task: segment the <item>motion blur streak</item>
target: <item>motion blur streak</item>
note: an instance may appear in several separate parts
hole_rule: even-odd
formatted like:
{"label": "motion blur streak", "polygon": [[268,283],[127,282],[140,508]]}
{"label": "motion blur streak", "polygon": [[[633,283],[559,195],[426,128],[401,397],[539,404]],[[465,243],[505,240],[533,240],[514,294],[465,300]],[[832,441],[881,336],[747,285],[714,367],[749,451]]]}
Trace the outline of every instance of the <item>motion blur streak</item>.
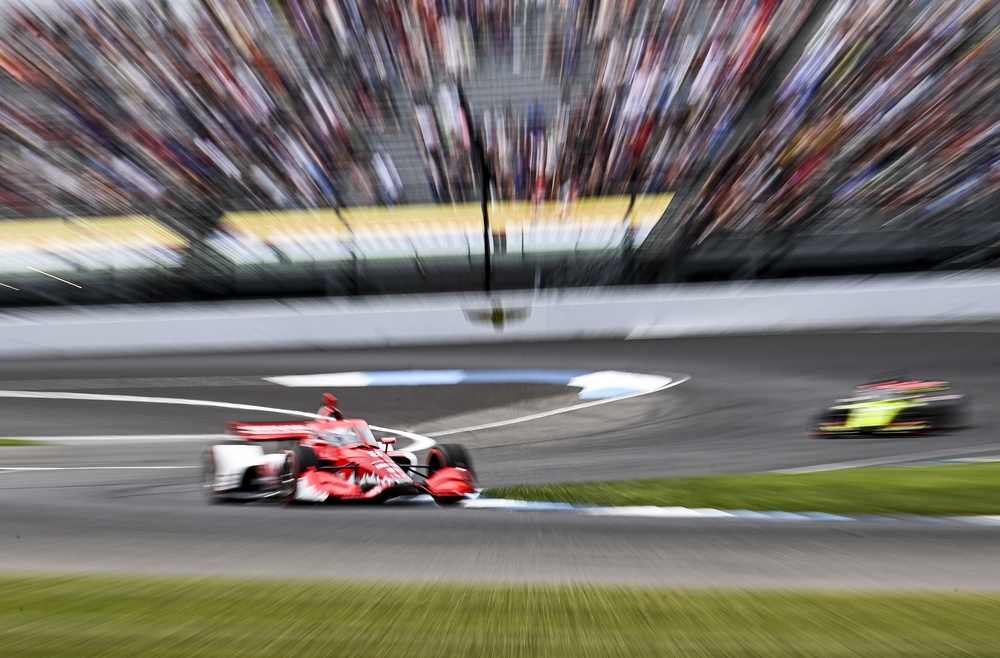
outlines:
{"label": "motion blur streak", "polygon": [[[737,276],[759,276],[804,233],[859,237],[836,247],[847,254],[873,233],[953,240],[989,248],[988,208],[1000,192],[1000,132],[995,91],[1000,83],[1000,5],[990,0],[932,1],[628,0],[406,2],[402,0],[75,0],[68,2],[9,2],[0,11],[0,215],[24,221],[4,225],[0,271],[18,275],[11,288],[28,289],[26,272],[143,273],[171,286],[121,285],[98,291],[25,291],[17,300],[79,302],[108,296],[185,297],[173,278],[198,286],[199,294],[224,295],[214,280],[238,273],[260,288],[353,294],[370,285],[371,270],[343,270],[360,262],[409,260],[429,283],[426,259],[468,260],[481,246],[499,262],[513,262],[542,286],[635,282],[636,272],[616,261],[653,237],[641,260],[679,269],[684,256],[714,241],[736,240]],[[560,273],[522,262],[525,253],[603,255],[601,266]],[[305,263],[324,265],[305,285],[287,265]]]}

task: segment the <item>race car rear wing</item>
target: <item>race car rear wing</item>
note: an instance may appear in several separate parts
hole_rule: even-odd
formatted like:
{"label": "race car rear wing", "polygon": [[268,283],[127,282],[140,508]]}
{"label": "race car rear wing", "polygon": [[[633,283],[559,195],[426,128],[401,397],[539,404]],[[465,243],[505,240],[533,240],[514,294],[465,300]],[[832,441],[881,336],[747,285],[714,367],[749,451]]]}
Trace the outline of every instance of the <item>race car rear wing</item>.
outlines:
{"label": "race car rear wing", "polygon": [[945,390],[949,388],[949,382],[942,380],[930,380],[912,379],[907,370],[903,369],[878,375],[857,388],[864,390],[882,390],[916,392],[925,392]]}
{"label": "race car rear wing", "polygon": [[262,422],[252,423],[230,422],[225,425],[226,433],[240,439],[250,441],[266,441],[297,440],[311,437],[315,435],[315,426],[309,422]]}

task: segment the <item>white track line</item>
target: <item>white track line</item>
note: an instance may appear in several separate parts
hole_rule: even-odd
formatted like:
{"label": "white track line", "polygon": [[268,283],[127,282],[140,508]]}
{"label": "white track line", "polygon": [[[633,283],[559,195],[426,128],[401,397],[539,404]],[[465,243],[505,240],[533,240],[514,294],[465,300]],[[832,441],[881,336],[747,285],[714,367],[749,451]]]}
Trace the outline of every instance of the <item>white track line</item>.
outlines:
{"label": "white track line", "polygon": [[225,434],[151,434],[149,435],[90,435],[68,436],[40,436],[10,437],[20,441],[36,442],[40,444],[51,442],[65,443],[86,442],[139,442],[148,441],[152,442],[161,441],[208,441],[225,439],[230,436]]}
{"label": "white track line", "polygon": [[427,437],[439,437],[500,427],[536,420],[543,418],[628,399],[650,394],[671,388],[690,380],[690,375],[680,375],[678,379],[670,379],[668,383],[654,389],[579,404],[521,417],[461,428],[426,433]]}
{"label": "white track line", "polygon": [[[268,412],[313,419],[324,418],[316,413],[235,403],[177,398],[101,394],[45,391],[22,391],[0,390],[0,398],[77,400],[121,402],[206,407]],[[397,429],[370,426],[373,430],[396,434],[413,440],[414,444],[401,449],[414,452],[428,448],[436,443],[429,437]],[[29,438],[33,440],[44,440],[41,438]],[[86,440],[77,437],[76,440]]]}
{"label": "white track line", "polygon": [[48,471],[83,471],[106,470],[163,470],[194,469],[199,467],[195,465],[167,465],[165,466],[113,466],[59,467],[10,467],[0,466],[0,473],[7,472],[25,472]]}
{"label": "white track line", "polygon": [[995,451],[1000,449],[1000,444],[973,446],[965,448],[959,447],[934,451],[852,461],[840,462],[771,471],[772,473],[793,474],[799,474],[851,469],[871,466],[884,465],[966,453],[978,453]]}
{"label": "white track line", "polygon": [[80,400],[114,402],[130,402],[141,403],[207,407],[270,412],[314,419],[321,417],[314,413],[244,404],[179,398],[119,395],[88,393],[45,391],[28,391],[0,390],[0,398],[45,399]]}

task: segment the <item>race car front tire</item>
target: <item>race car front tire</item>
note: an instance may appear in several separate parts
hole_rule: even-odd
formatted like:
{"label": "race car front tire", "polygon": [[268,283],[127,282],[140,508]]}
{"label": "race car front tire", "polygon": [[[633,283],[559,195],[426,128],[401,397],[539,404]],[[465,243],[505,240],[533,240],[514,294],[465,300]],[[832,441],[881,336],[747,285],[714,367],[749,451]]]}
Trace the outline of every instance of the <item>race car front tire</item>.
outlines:
{"label": "race car front tire", "polygon": [[427,461],[429,473],[432,475],[442,468],[447,467],[463,468],[475,474],[471,459],[463,446],[456,444],[440,444],[435,446],[428,452]]}
{"label": "race car front tire", "polygon": [[968,403],[967,399],[956,401],[930,405],[929,414],[933,429],[943,431],[951,431],[961,429],[968,427]]}

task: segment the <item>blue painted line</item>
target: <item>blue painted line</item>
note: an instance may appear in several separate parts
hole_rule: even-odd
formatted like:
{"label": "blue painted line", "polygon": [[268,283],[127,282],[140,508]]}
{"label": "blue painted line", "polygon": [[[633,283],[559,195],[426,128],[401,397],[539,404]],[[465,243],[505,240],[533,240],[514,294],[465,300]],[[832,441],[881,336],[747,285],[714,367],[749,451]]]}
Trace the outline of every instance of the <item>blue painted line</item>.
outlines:
{"label": "blue painted line", "polygon": [[795,521],[804,520],[809,520],[809,518],[799,513],[776,511],[765,512],[769,518],[777,520]]}
{"label": "blue painted line", "polygon": [[421,386],[475,384],[540,384],[575,387],[579,389],[579,398],[587,400],[603,400],[622,396],[652,392],[686,381],[688,377],[678,380],[666,376],[612,371],[603,371],[512,369],[504,370],[415,369],[399,371],[376,371],[348,372],[270,377],[265,380],[284,386],[297,387],[312,387]]}
{"label": "blue painted line", "polygon": [[850,521],[851,517],[820,512],[805,512],[801,515],[813,520],[824,521]]}
{"label": "blue painted line", "polygon": [[765,514],[761,512],[748,510],[735,510],[731,511],[734,516],[745,519],[755,519],[759,520],[768,519],[769,517]]}
{"label": "blue painted line", "polygon": [[525,509],[535,511],[578,511],[578,508],[568,503],[534,503],[534,504],[524,508],[518,508],[521,509]]}
{"label": "blue painted line", "polygon": [[366,371],[359,374],[370,379],[370,386],[411,386],[434,385],[451,385],[477,383],[534,383],[566,386],[573,378],[587,374],[587,371],[506,370],[408,370],[406,371]]}
{"label": "blue painted line", "polygon": [[373,372],[360,373],[372,379],[370,385],[375,386],[410,386],[433,385],[452,385],[461,383],[466,375],[463,370],[411,370],[407,371]]}
{"label": "blue painted line", "polygon": [[585,375],[589,371],[533,370],[474,370],[465,372],[461,383],[527,383],[561,385],[568,385],[573,378]]}

